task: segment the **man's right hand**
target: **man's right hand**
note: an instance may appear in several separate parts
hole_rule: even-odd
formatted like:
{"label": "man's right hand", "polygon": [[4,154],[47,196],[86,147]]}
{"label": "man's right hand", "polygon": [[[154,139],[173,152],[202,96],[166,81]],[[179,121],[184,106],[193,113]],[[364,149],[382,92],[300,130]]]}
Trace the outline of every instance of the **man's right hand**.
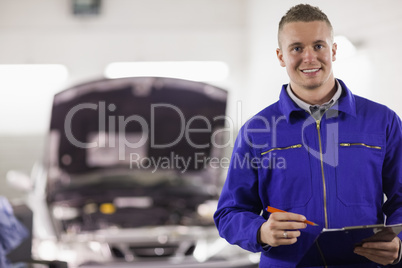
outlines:
{"label": "man's right hand", "polygon": [[260,236],[259,238],[260,242],[267,244],[273,247],[276,247],[282,245],[290,245],[296,243],[298,238],[301,234],[299,230],[306,228],[306,223],[302,222],[307,218],[304,216],[299,214],[284,212],[276,212],[271,214],[267,221],[261,225],[260,230]]}

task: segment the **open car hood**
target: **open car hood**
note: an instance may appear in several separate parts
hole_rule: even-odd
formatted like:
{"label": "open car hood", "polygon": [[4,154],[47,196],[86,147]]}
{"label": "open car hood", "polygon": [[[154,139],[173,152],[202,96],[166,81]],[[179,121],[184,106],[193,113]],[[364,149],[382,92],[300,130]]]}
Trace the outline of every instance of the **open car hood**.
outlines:
{"label": "open car hood", "polygon": [[79,175],[98,170],[122,169],[157,171],[180,171],[181,173],[205,170],[207,158],[221,155],[219,148],[222,136],[217,130],[224,127],[227,94],[225,90],[203,83],[171,78],[136,77],[134,78],[108,79],[96,81],[72,87],[57,94],[54,98],[51,116],[49,147],[47,163],[49,172],[49,190],[56,186],[56,182],[65,179],[63,175]]}

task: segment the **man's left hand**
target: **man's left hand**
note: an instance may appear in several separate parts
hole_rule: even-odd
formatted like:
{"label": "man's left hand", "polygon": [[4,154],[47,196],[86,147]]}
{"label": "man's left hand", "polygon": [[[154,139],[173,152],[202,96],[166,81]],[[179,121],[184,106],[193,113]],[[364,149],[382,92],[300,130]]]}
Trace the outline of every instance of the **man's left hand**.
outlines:
{"label": "man's left hand", "polygon": [[366,242],[361,246],[355,248],[354,252],[359,255],[363,256],[372,261],[379,264],[384,265],[392,264],[398,257],[399,250],[400,244],[400,240],[397,236],[390,242]]}

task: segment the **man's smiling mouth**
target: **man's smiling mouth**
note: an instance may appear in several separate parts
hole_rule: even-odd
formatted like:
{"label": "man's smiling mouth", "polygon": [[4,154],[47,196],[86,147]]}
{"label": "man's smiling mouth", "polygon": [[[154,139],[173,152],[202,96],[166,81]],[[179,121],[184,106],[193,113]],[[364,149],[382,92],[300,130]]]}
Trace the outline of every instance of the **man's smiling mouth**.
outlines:
{"label": "man's smiling mouth", "polygon": [[317,69],[310,69],[300,70],[304,73],[312,73],[316,72],[320,70],[320,68],[315,68]]}

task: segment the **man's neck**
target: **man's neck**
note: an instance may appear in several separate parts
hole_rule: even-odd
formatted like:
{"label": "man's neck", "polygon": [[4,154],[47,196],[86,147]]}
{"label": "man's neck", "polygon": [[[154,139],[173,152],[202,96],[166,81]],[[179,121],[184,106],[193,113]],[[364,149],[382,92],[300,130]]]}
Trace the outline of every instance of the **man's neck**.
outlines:
{"label": "man's neck", "polygon": [[291,88],[294,94],[300,99],[309,104],[314,105],[321,105],[331,100],[331,99],[334,95],[336,92],[337,86],[336,88],[335,78],[332,83],[328,86],[328,85],[320,87],[320,88],[313,89],[309,89],[294,87],[293,87],[291,82],[290,84]]}

